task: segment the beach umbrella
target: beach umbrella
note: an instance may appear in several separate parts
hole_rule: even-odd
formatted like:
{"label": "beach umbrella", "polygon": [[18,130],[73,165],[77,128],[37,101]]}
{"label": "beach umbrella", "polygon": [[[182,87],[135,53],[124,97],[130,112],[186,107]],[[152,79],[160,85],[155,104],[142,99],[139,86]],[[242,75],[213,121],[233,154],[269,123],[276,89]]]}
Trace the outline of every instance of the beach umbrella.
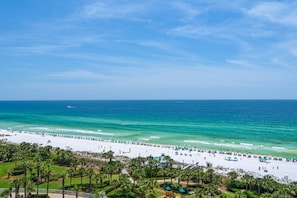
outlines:
{"label": "beach umbrella", "polygon": [[170,191],[171,190],[170,186],[166,186],[165,189],[166,191]]}
{"label": "beach umbrella", "polygon": [[181,188],[179,190],[180,193],[185,193],[185,189]]}

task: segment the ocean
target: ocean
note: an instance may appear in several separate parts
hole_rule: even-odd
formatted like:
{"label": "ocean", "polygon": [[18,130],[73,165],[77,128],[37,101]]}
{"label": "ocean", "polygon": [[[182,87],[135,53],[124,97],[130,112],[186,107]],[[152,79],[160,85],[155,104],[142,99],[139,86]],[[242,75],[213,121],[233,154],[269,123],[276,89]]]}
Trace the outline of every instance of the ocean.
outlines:
{"label": "ocean", "polygon": [[172,145],[205,149],[232,151],[267,155],[297,157],[297,100],[146,100],[128,100],[122,101],[112,100],[110,101],[0,101],[0,128],[37,133],[42,133],[83,136],[89,136],[104,139],[123,140]]}

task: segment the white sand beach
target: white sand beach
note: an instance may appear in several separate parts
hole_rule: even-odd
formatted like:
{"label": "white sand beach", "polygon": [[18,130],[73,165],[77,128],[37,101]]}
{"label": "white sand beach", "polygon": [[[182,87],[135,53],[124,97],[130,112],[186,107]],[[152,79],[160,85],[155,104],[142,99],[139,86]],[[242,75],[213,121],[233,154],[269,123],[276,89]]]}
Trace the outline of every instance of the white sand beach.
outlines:
{"label": "white sand beach", "polygon": [[[125,156],[132,158],[140,156],[144,157],[149,156],[160,156],[162,153],[168,155],[176,161],[186,164],[195,164],[197,163],[202,166],[206,166],[207,163],[211,163],[216,170],[224,174],[232,170],[238,171],[243,170],[257,177],[261,177],[265,175],[271,175],[280,181],[286,182],[287,181],[297,181],[297,162],[287,161],[285,159],[279,160],[269,159],[265,162],[260,162],[257,155],[252,155],[250,156],[236,153],[228,154],[211,151],[203,151],[194,149],[192,150],[189,149],[185,150],[181,149],[177,150],[174,146],[161,145],[147,144],[136,142],[102,141],[94,138],[70,137],[56,136],[6,130],[0,130],[0,134],[5,134],[6,136],[0,137],[0,139],[15,143],[27,142],[41,144],[44,146],[49,145],[63,149],[70,149],[73,151],[79,151],[96,152],[100,153],[109,151],[110,150],[114,152],[114,155]],[[237,161],[229,161],[225,159],[231,158],[232,160],[236,157]]]}

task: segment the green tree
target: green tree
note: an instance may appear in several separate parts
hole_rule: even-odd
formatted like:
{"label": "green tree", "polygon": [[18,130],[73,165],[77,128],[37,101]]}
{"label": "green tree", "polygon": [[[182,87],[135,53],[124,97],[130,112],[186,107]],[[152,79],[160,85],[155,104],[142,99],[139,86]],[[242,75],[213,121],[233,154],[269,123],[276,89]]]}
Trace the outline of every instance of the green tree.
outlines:
{"label": "green tree", "polygon": [[197,197],[198,198],[203,198],[204,193],[205,193],[203,188],[198,188],[200,187],[196,188],[195,193],[195,194]]}
{"label": "green tree", "polygon": [[171,168],[174,162],[174,161],[170,156],[166,155],[164,158],[166,162],[166,166]]}
{"label": "green tree", "polygon": [[148,189],[147,198],[157,198],[157,192],[154,190],[150,189],[149,191]]}
{"label": "green tree", "polygon": [[78,174],[80,175],[80,183],[82,186],[83,181],[83,177],[86,172],[85,168],[84,167],[80,167],[78,170]]}
{"label": "green tree", "polygon": [[80,186],[76,184],[74,187],[75,194],[76,198],[78,198],[78,193],[80,190]]}
{"label": "green tree", "polygon": [[65,196],[65,183],[66,173],[62,173],[60,176],[62,179],[62,198],[66,197]]}
{"label": "green tree", "polygon": [[130,170],[130,174],[133,179],[134,183],[135,186],[136,181],[137,181],[143,177],[145,176],[145,172],[143,168],[139,167],[141,168],[135,167],[131,167]]}
{"label": "green tree", "polygon": [[159,170],[159,174],[162,175],[163,179],[163,183],[165,184],[165,180],[168,175],[168,171],[169,173],[168,168],[162,168]]}
{"label": "green tree", "polygon": [[221,193],[218,189],[216,185],[212,184],[208,184],[207,186],[206,184],[205,190],[205,194],[209,196],[213,196],[221,194]]}
{"label": "green tree", "polygon": [[126,196],[126,198],[128,198],[128,192],[129,192],[131,188],[131,184],[129,178],[130,177],[126,174],[121,174],[123,175],[120,175],[119,179],[120,183],[120,187],[122,188],[124,193]]}
{"label": "green tree", "polygon": [[49,192],[49,186],[50,182],[51,170],[52,172],[50,165],[51,164],[48,164],[45,169],[44,171],[46,179],[47,184],[46,187],[46,198],[49,198],[48,194]]}
{"label": "green tree", "polygon": [[72,167],[67,170],[67,174],[69,178],[69,184],[71,188],[72,185],[72,178],[74,177],[76,173],[74,167]]}
{"label": "green tree", "polygon": [[9,189],[6,189],[3,191],[2,192],[0,195],[1,198],[8,198],[10,196],[11,192],[10,193]]}
{"label": "green tree", "polygon": [[152,177],[154,172],[153,170],[156,168],[157,168],[159,162],[156,160],[151,156],[147,157],[147,164],[149,171],[148,169],[149,173],[149,177],[151,178]]}
{"label": "green tree", "polygon": [[230,171],[232,172],[228,172],[228,174],[227,174],[231,181],[231,185],[233,185],[235,181],[238,177],[238,173],[235,171]]}
{"label": "green tree", "polygon": [[243,192],[239,191],[235,193],[235,198],[247,198],[247,197]]}
{"label": "green tree", "polygon": [[92,168],[88,168],[86,171],[86,173],[89,178],[89,192],[92,192],[92,177],[94,174],[94,170]]}
{"label": "green tree", "polygon": [[99,173],[95,174],[96,184],[98,189],[98,180],[100,180],[100,187],[102,187],[103,183],[103,179],[107,177],[106,176],[101,170]]}
{"label": "green tree", "polygon": [[106,156],[109,160],[110,163],[114,157],[113,158],[114,152],[112,151],[108,151],[107,154],[107,156]]}
{"label": "green tree", "polygon": [[290,195],[293,197],[297,197],[297,182],[294,182],[289,184],[285,187],[285,191]]}
{"label": "green tree", "polygon": [[22,166],[24,171],[24,177],[22,179],[24,190],[24,197],[26,198],[27,196],[27,179],[28,181],[27,174],[27,170],[30,165],[28,161],[26,160],[22,162]]}
{"label": "green tree", "polygon": [[33,180],[28,180],[27,187],[28,197],[30,198],[33,191],[34,192],[35,191],[35,187],[34,182],[31,181]]}
{"label": "green tree", "polygon": [[20,190],[21,183],[20,179],[14,179],[10,185],[10,187],[14,187],[15,189],[15,197],[18,197],[19,193],[19,188]]}
{"label": "green tree", "polygon": [[38,152],[35,154],[34,161],[35,162],[34,167],[36,168],[37,178],[36,184],[37,192],[36,192],[38,196],[39,192],[39,188],[41,177],[40,179],[41,173],[42,159],[40,153]]}
{"label": "green tree", "polygon": [[186,180],[186,189],[188,190],[189,181],[192,177],[193,176],[192,172],[193,174],[192,170],[188,169],[185,169],[181,171],[181,176],[182,180]]}
{"label": "green tree", "polygon": [[270,176],[264,176],[262,180],[262,186],[263,190],[270,193],[274,192],[277,187],[276,188],[276,183],[272,177]]}
{"label": "green tree", "polygon": [[254,177],[252,175],[246,174],[244,176],[243,174],[242,180],[246,185],[246,190],[249,189],[251,190],[251,186],[254,181]]}

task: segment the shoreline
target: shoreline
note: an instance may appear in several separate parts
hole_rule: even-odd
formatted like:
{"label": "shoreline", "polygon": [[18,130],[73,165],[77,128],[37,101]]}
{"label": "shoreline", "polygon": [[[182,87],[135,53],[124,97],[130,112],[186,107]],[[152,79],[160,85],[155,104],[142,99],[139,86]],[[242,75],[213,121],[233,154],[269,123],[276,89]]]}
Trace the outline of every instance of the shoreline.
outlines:
{"label": "shoreline", "polygon": [[[49,145],[55,147],[59,147],[62,149],[69,149],[73,151],[83,151],[97,153],[102,153],[110,150],[113,151],[115,156],[125,156],[129,158],[153,156],[154,157],[160,156],[161,154],[168,155],[175,161],[184,164],[184,166],[197,163],[201,166],[205,166],[210,163],[216,171],[222,174],[227,174],[227,172],[235,170],[241,172],[243,171],[257,177],[262,177],[266,175],[271,175],[280,182],[285,182],[297,181],[297,175],[296,171],[297,166],[297,162],[289,161],[282,157],[276,157],[252,154],[248,154],[233,152],[181,147],[171,145],[154,144],[132,141],[108,140],[103,140],[100,138],[68,135],[57,135],[42,133],[35,133],[31,132],[6,130],[0,129],[0,139],[13,143],[19,143],[23,142],[36,143],[43,146]],[[264,161],[260,162],[260,157],[262,158],[267,157]]]}

